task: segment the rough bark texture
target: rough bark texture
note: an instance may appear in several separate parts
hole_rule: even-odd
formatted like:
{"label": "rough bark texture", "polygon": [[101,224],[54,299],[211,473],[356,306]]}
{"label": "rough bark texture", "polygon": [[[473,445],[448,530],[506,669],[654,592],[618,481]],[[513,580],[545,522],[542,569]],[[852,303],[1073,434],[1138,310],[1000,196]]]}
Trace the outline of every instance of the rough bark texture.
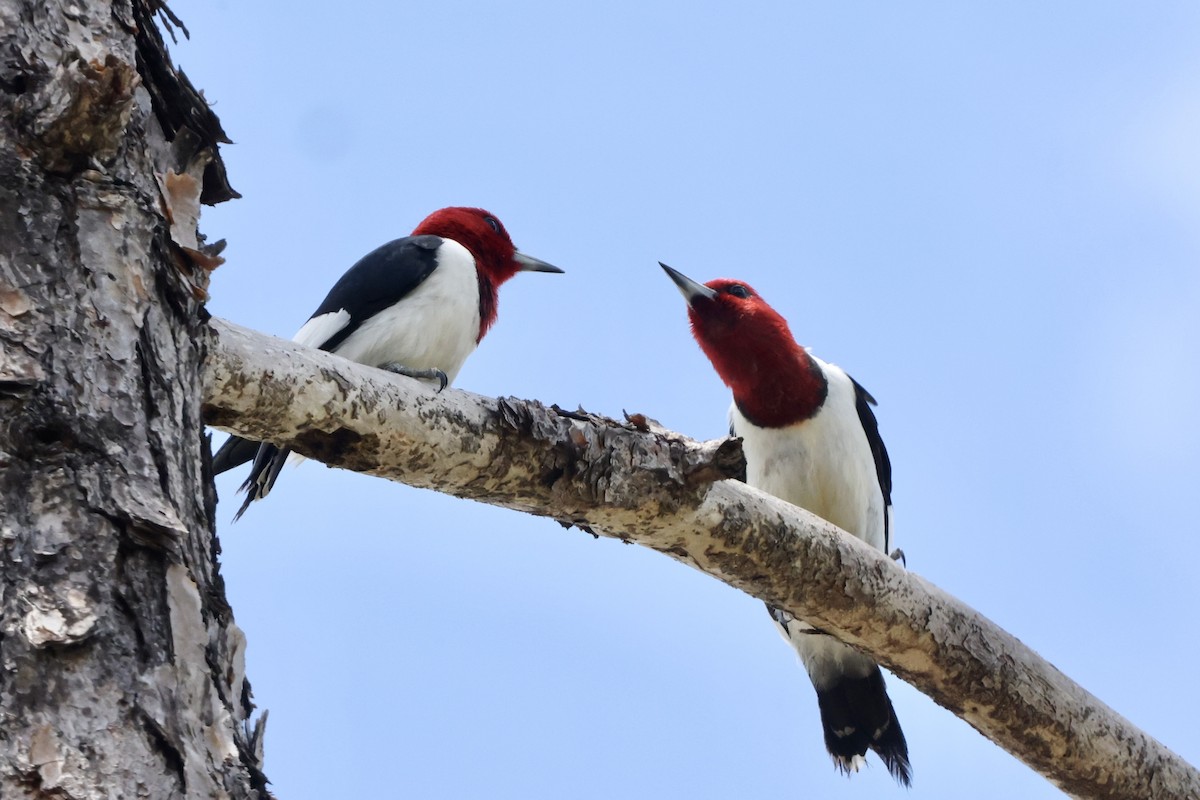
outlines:
{"label": "rough bark texture", "polygon": [[202,300],[209,270],[219,262],[196,238],[202,179],[210,200],[230,196],[214,150],[220,127],[168,61],[156,26],[152,1],[0,0],[0,365],[0,798],[265,797],[258,730],[248,732],[251,706],[243,668],[244,640],[226,604],[215,558],[212,485],[197,390],[205,340]]}
{"label": "rough bark texture", "polygon": [[737,441],[696,443],[635,416],[624,423],[511,398],[496,400],[451,390],[438,394],[418,383],[214,320],[205,371],[205,416],[212,424],[241,435],[287,445],[327,463],[544,516],[658,550],[809,621],[864,650],[1074,797],[1157,800],[1200,797],[1200,772],[1082,689],[1010,634],[877,551],[810,514],[728,478],[741,472],[742,458]]}

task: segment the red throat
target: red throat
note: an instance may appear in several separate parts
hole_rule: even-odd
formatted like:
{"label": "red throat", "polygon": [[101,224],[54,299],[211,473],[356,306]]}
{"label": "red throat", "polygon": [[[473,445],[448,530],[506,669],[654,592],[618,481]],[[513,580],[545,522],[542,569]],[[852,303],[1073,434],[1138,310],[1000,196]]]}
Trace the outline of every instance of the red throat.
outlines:
{"label": "red throat", "polygon": [[466,247],[475,259],[479,293],[480,330],[477,341],[482,339],[497,317],[497,294],[499,286],[519,272],[519,265],[514,259],[516,249],[504,227],[495,216],[480,208],[450,207],[438,210],[421,222],[412,235],[434,235],[453,240]]}
{"label": "red throat", "polygon": [[709,282],[706,286],[719,292],[714,299],[697,298],[689,311],[694,336],[722,379],[731,388],[736,406],[750,422],[761,427],[782,427],[811,418],[823,405],[827,392],[827,382],[821,369],[805,349],[795,342],[785,319],[750,289],[749,297],[737,297],[723,292],[730,286],[746,286],[724,279]]}

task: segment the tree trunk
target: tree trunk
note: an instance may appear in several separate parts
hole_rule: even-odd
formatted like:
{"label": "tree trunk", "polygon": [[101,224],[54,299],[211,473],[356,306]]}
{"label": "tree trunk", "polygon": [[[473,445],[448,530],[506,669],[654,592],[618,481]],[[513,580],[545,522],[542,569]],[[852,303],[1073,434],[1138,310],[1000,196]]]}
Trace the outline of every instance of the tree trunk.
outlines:
{"label": "tree trunk", "polygon": [[260,754],[261,726],[249,730],[250,695],[243,668],[244,640],[224,599],[213,526],[214,497],[198,400],[206,274],[219,260],[195,238],[199,203],[232,197],[215,152],[221,126],[167,59],[154,17],[157,1],[0,0],[0,466],[0,798],[266,797]]}

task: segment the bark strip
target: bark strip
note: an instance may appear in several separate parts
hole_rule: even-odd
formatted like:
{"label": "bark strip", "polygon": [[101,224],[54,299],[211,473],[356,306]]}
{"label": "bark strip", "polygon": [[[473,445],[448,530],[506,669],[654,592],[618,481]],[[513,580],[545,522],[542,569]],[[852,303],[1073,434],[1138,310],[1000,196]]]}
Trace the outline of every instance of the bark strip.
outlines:
{"label": "bark strip", "polygon": [[744,465],[737,440],[697,443],[635,414],[623,422],[512,398],[491,399],[451,389],[439,394],[421,384],[219,321],[213,320],[204,377],[204,416],[210,425],[245,436],[284,445],[326,463],[534,514],[658,550],[761,599],[780,606],[866,652],[1075,798],[1200,798],[1200,772],[1105,705],[990,620],[863,543],[813,515],[728,478],[740,476]]}

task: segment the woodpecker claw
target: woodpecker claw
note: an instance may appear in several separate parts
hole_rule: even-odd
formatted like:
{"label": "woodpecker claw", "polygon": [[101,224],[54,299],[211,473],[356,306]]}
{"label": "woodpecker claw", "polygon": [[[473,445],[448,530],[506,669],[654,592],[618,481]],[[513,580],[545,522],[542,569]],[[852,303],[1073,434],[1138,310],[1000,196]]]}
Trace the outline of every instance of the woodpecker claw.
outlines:
{"label": "woodpecker claw", "polygon": [[890,557],[892,560],[900,562],[903,566],[907,567],[906,557],[902,549],[896,548],[891,552]]}
{"label": "woodpecker claw", "polygon": [[436,379],[439,383],[438,392],[443,391],[448,386],[449,380],[445,372],[439,368],[419,369],[411,368],[397,362],[385,362],[377,368],[397,374],[416,379]]}

